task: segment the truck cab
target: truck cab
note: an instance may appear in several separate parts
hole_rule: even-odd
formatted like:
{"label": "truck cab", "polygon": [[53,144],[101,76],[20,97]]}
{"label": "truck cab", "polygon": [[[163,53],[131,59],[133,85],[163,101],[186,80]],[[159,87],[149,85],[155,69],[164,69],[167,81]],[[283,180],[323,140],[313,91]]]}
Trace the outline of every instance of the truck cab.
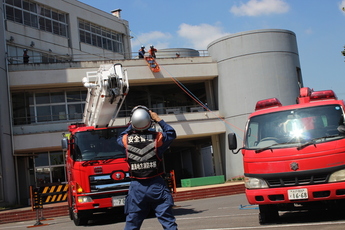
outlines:
{"label": "truck cab", "polygon": [[[339,205],[343,205],[345,196],[345,146],[344,101],[338,100],[333,90],[315,91],[308,88],[301,88],[296,104],[283,106],[278,99],[274,98],[258,101],[254,112],[249,116],[246,126],[242,149],[246,192],[248,203],[259,205],[259,220],[260,224],[277,221],[279,217],[279,211],[306,209],[317,206],[321,207]],[[229,134],[229,149],[237,149],[236,138],[234,134]]]}
{"label": "truck cab", "polygon": [[81,225],[85,225],[92,214],[118,209],[121,213],[130,184],[129,169],[126,159],[126,154],[116,141],[117,137],[126,127],[121,127],[90,129],[90,127],[80,126],[73,124],[70,127],[71,135],[67,138],[63,140],[67,145],[66,167],[69,186],[68,196],[69,212],[71,218],[77,226]]}

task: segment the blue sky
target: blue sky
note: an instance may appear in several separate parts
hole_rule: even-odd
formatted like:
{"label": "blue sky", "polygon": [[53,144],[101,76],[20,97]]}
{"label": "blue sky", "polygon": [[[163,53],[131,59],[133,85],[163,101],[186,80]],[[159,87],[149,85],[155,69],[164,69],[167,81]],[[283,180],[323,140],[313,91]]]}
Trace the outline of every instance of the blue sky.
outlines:
{"label": "blue sky", "polygon": [[345,99],[345,59],[341,53],[345,44],[345,13],[341,9],[345,4],[345,0],[183,0],[80,0],[80,1],[106,12],[116,9],[122,9],[121,18],[128,21],[132,37],[132,48],[135,53],[143,43],[146,47],[153,44],[157,49],[168,48],[191,48],[199,50],[206,50],[209,43],[223,36],[245,31],[261,29],[285,29],[293,31],[297,37],[300,61],[304,86],[315,90],[332,89],[340,99]]}

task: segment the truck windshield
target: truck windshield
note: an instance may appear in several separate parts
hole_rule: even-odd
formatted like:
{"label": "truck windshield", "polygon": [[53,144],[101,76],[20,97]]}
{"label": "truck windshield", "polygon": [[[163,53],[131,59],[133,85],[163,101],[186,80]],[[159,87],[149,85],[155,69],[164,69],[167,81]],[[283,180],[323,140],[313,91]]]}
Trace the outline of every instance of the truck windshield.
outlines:
{"label": "truck windshield", "polygon": [[344,138],[345,137],[344,128],[344,112],[342,106],[337,104],[330,105],[318,106],[283,111],[255,116],[250,119],[247,128],[245,138],[245,149],[251,149],[262,150],[274,148],[280,148],[297,146],[300,148],[309,144],[317,144],[323,142]]}
{"label": "truck windshield", "polygon": [[126,128],[110,128],[106,129],[94,130],[79,132],[75,133],[75,150],[76,156],[75,160],[83,161],[94,160],[101,160],[121,158],[126,157],[125,151],[122,147],[117,144],[117,138],[121,132]]}

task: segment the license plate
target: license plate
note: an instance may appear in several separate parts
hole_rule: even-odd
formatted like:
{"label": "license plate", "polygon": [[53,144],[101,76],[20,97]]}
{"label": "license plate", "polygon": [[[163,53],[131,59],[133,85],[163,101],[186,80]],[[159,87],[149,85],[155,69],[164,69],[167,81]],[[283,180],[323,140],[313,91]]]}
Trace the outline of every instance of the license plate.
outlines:
{"label": "license plate", "polygon": [[120,206],[124,206],[125,204],[125,196],[121,196],[117,197],[112,197],[112,205],[113,207]]}
{"label": "license plate", "polygon": [[288,196],[289,200],[299,200],[308,199],[308,190],[305,188],[301,189],[296,189],[288,190]]}

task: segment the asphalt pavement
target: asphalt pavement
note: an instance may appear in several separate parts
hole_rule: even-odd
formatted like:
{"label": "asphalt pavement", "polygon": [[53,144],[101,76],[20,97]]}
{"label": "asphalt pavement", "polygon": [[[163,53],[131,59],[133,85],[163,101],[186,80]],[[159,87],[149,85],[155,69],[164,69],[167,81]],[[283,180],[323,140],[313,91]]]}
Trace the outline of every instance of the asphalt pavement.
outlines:
{"label": "asphalt pavement", "polygon": [[[316,211],[280,212],[280,220],[276,223],[265,225],[260,225],[258,219],[259,209],[254,205],[249,205],[244,194],[233,195],[177,202],[174,210],[175,216],[180,230],[238,230],[259,229],[286,230],[290,229],[297,230],[336,230],[345,229],[345,213],[336,213],[328,211]],[[119,216],[99,215],[89,221],[88,226],[75,226],[68,216],[59,217],[41,222],[47,225],[38,227],[40,229],[58,230],[67,229],[83,229],[85,228],[101,230],[110,229],[123,229],[125,225],[124,216]],[[34,221],[26,221],[0,225],[0,230],[4,229],[26,229],[33,226]],[[155,217],[152,216],[144,220],[141,230],[152,230],[163,229]]]}

